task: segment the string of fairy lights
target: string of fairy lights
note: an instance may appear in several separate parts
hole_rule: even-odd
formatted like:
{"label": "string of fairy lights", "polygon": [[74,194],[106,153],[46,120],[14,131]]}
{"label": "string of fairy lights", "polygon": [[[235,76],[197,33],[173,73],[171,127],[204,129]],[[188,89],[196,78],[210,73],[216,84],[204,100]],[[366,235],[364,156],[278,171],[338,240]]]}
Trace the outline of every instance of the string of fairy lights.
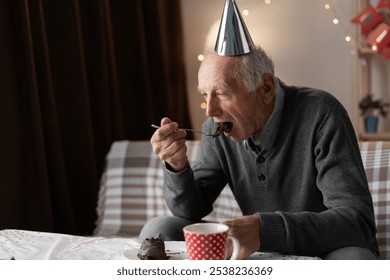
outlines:
{"label": "string of fairy lights", "polygon": [[349,28],[344,25],[342,21],[340,21],[340,18],[333,4],[329,1],[323,1],[324,3],[324,9],[331,12],[332,23],[341,27],[343,30],[345,34],[345,41],[347,42],[351,42],[353,38],[354,40],[355,38],[350,34],[349,29]]}
{"label": "string of fairy lights", "polygon": [[[337,26],[339,26],[343,31],[345,35],[344,39],[345,39],[346,42],[351,42],[356,41],[356,39],[350,32],[350,30],[348,26],[347,27],[341,19],[340,21],[340,17],[332,1],[328,0],[324,0],[323,3],[323,8],[330,13],[330,22]],[[249,15],[251,10],[247,9],[243,9],[241,12],[244,17]],[[198,58],[199,61],[203,61],[204,57],[204,55],[199,53]],[[264,0],[265,5],[270,5],[272,4],[272,0]],[[351,53],[354,54],[354,52]],[[349,19],[348,22],[349,24]]]}
{"label": "string of fairy lights", "polygon": [[[340,26],[343,30],[345,34],[345,41],[350,43],[353,37],[349,32],[348,26],[347,28],[340,19],[340,18],[335,8],[335,7],[331,1],[323,1],[323,8],[331,13],[331,22],[335,25]],[[241,13],[245,16],[249,15],[249,10],[246,9]],[[264,0],[264,3],[268,5],[272,4],[272,1],[270,0]]]}

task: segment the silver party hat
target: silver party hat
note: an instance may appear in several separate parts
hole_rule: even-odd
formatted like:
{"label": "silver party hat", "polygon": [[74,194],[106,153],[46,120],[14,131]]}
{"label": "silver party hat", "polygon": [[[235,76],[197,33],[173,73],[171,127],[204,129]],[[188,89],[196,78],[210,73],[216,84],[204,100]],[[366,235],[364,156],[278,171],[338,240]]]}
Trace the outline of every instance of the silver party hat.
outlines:
{"label": "silver party hat", "polygon": [[217,38],[216,44],[214,50],[221,56],[233,56],[242,55],[250,52],[255,49],[255,47],[247,28],[245,24],[234,0],[226,0],[222,16]]}

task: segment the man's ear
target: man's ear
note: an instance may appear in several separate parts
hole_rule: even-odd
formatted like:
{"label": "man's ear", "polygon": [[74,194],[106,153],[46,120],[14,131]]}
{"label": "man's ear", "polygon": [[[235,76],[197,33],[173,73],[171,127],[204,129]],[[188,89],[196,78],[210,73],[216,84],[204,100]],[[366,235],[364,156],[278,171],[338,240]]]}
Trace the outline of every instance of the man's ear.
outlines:
{"label": "man's ear", "polygon": [[265,104],[270,104],[274,102],[275,98],[275,90],[276,88],[274,76],[268,73],[267,73],[262,76],[263,81],[262,90],[263,88],[262,94],[263,100]]}

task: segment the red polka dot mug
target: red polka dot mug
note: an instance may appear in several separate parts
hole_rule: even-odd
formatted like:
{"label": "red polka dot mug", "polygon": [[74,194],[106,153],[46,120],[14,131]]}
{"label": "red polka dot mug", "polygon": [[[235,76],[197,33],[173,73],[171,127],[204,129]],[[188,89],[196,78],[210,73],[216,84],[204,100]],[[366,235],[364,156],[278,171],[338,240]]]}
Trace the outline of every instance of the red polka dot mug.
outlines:
{"label": "red polka dot mug", "polygon": [[187,226],[183,228],[185,239],[188,258],[191,260],[222,260],[226,259],[226,251],[228,238],[233,241],[233,252],[230,260],[236,260],[240,248],[238,240],[232,236],[228,236],[229,227],[227,225],[216,223],[198,223]]}

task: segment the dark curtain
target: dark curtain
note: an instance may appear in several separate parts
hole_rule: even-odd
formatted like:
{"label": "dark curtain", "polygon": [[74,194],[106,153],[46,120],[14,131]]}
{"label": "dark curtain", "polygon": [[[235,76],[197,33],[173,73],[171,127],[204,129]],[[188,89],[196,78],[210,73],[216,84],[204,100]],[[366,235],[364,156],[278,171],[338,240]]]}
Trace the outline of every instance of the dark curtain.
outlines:
{"label": "dark curtain", "polygon": [[104,159],[113,141],[125,139],[134,140],[148,140],[153,132],[150,123],[158,123],[163,116],[170,116],[184,126],[190,125],[187,107],[183,47],[179,0],[0,0],[0,132],[0,229],[13,228],[85,235],[92,234],[96,218],[96,204],[100,177],[104,168]]}

